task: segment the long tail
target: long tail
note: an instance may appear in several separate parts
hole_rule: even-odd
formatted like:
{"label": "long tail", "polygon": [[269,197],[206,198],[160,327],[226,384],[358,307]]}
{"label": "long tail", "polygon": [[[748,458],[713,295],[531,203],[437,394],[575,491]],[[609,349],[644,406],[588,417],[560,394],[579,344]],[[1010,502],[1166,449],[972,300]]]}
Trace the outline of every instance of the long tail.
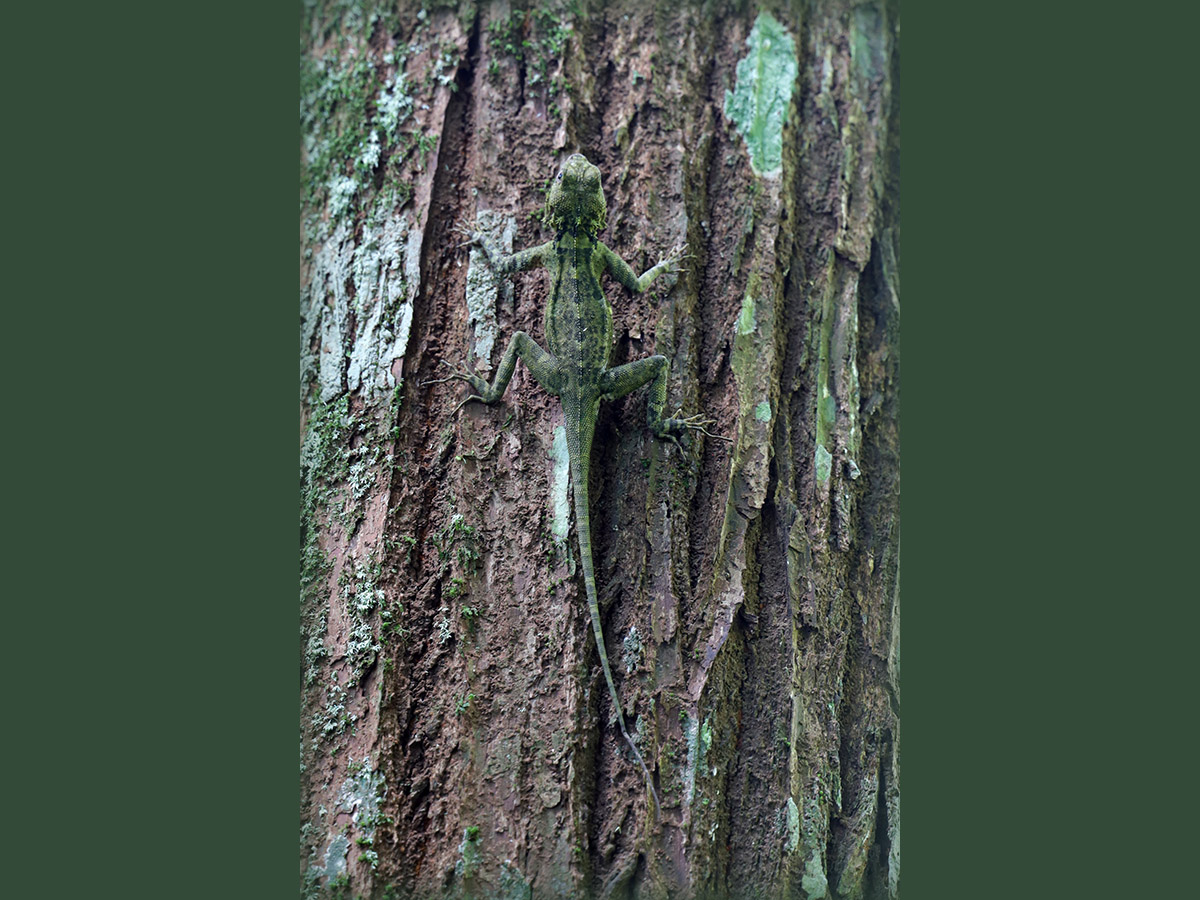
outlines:
{"label": "long tail", "polygon": [[627,731],[619,698],[615,688],[610,668],[603,634],[594,575],[590,530],[587,478],[574,465],[572,474],[579,545],[592,624],[601,664],[621,732],[632,751],[644,774],[647,786],[653,798],[656,811],[659,807],[659,800],[649,771],[639,751]]}

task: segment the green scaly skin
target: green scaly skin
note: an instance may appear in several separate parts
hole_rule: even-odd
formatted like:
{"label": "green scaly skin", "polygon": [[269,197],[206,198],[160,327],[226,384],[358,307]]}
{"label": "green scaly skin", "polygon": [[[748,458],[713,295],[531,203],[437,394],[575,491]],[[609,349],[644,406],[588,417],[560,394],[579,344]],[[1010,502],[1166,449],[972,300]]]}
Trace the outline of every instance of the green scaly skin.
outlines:
{"label": "green scaly skin", "polygon": [[656,437],[673,440],[690,429],[703,431],[707,422],[698,416],[681,419],[663,417],[667,394],[668,360],[661,354],[613,368],[608,367],[613,337],[613,313],[601,289],[600,276],[606,270],[630,291],[644,292],[657,276],[673,269],[681,256],[677,249],[640,277],[597,237],[606,222],[606,206],[598,168],[577,153],[566,160],[547,198],[546,221],[556,232],[555,240],[511,255],[503,256],[485,235],[470,233],[471,240],[482,246],[497,277],[543,265],[551,272],[550,298],[545,313],[545,332],[549,353],[522,331],[513,335],[491,386],[478,376],[457,371],[449,377],[467,381],[476,393],[465,399],[494,404],[501,398],[512,376],[517,358],[522,359],[540,385],[561,400],[569,455],[581,559],[593,629],[604,674],[622,732],[642,770],[657,809],[658,799],[650,773],[628,732],[608,662],[597,597],[592,557],[588,492],[591,447],[600,400],[617,399],[650,382],[647,424]]}

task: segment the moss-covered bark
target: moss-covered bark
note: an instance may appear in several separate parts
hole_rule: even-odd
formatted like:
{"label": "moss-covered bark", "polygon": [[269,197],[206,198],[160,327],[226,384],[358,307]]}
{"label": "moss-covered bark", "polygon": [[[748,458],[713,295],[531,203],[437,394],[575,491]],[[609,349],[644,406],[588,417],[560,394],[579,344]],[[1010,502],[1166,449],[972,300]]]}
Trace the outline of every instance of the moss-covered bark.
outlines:
{"label": "moss-covered bark", "polygon": [[[601,3],[305,3],[301,22],[302,890],[309,897],[886,897],[899,895],[899,154],[897,5],[888,2],[634,4]],[[701,439],[683,452],[647,435],[642,392],[602,408],[593,457],[592,526],[601,606],[617,689],[664,803],[656,818],[615,722],[598,664],[565,506],[559,408],[521,368],[498,407],[463,406],[455,384],[431,384],[443,359],[489,371],[513,330],[542,337],[544,273],[518,275],[513,290],[493,288],[453,228],[470,224],[520,248],[548,239],[539,209],[562,156],[578,150],[602,168],[610,216],[604,240],[641,272],[682,239],[692,255],[681,272],[636,298],[608,283],[617,323],[613,365],[661,352],[671,360],[670,403],[713,416],[733,444]]]}

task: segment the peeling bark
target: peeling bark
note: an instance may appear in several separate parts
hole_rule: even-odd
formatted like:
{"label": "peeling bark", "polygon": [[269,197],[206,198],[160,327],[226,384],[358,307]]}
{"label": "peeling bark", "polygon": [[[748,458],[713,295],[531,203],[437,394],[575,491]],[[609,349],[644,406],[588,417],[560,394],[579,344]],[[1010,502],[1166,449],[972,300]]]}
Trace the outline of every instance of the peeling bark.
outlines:
{"label": "peeling bark", "polygon": [[[892,2],[634,4],[556,3],[313,4],[302,13],[301,508],[301,892],[308,897],[899,897],[899,225],[898,6]],[[647,434],[643,392],[602,407],[593,453],[592,526],[599,596],[616,687],[664,804],[653,817],[640,773],[620,735],[598,664],[572,532],[565,529],[559,408],[519,366],[502,404],[463,406],[458,385],[435,384],[442,359],[489,371],[516,329],[542,340],[545,272],[518,274],[511,289],[490,290],[455,226],[484,227],[519,249],[550,238],[540,219],[544,188],[564,155],[578,150],[602,169],[610,216],[603,239],[640,272],[684,239],[691,255],[682,271],[637,298],[607,282],[617,322],[612,365],[659,353],[671,360],[670,404],[709,414],[733,444],[701,439],[683,452]]]}

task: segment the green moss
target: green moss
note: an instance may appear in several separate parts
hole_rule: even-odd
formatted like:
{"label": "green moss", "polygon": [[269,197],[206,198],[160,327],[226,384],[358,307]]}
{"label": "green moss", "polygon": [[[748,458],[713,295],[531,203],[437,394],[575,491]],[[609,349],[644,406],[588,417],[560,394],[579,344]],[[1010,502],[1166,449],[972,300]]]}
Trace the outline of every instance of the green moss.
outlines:
{"label": "green moss", "polygon": [[748,335],[753,333],[756,327],[755,318],[755,302],[753,296],[748,292],[744,295],[741,309],[736,324],[736,334],[741,335]]}
{"label": "green moss", "polygon": [[[409,200],[413,190],[403,174],[408,163],[419,156],[419,169],[438,138],[411,125],[413,110],[442,87],[456,90],[455,78],[462,59],[456,44],[429,36],[428,16],[423,16],[411,40],[382,55],[372,47],[372,37],[378,30],[397,37],[398,20],[391,3],[316,2],[307,5],[302,23],[299,64],[301,137],[302,141],[301,200],[318,226],[322,207],[329,213],[328,229],[361,211],[370,211],[381,198],[391,209]],[[428,49],[431,62],[420,72],[409,72],[407,62]]]}
{"label": "green moss", "polygon": [[464,837],[458,848],[460,857],[455,866],[455,874],[465,880],[471,880],[477,873],[481,864],[480,831],[479,826],[469,826],[464,829]]}
{"label": "green moss", "polygon": [[703,772],[706,764],[706,760],[708,751],[711,746],[712,738],[711,716],[708,716],[700,727],[697,749],[696,765],[698,771]]}
{"label": "green moss", "polygon": [[329,654],[325,646],[327,611],[323,601],[331,564],[320,545],[319,538],[324,516],[329,505],[336,485],[349,472],[345,450],[353,424],[346,399],[342,398],[327,404],[317,403],[313,406],[301,451],[301,544],[300,565],[302,636],[305,648],[305,686],[313,686],[318,678],[318,663]]}
{"label": "green moss", "polygon": [[816,447],[814,463],[815,473],[818,482],[824,484],[830,479],[832,471],[832,456],[823,444],[817,444]]}
{"label": "green moss", "polygon": [[440,561],[445,562],[455,561],[468,576],[474,574],[478,566],[479,554],[477,550],[476,528],[467,524],[463,516],[457,513],[452,516],[449,522],[431,536],[430,541],[437,550]]}
{"label": "green moss", "polygon": [[767,12],[758,14],[747,41],[750,51],[737,65],[737,82],[733,91],[726,91],[724,112],[734,122],[746,142],[753,170],[759,175],[773,175],[782,170],[782,131],[798,69],[794,41],[783,25]]}
{"label": "green moss", "polygon": [[329,502],[332,488],[348,474],[349,459],[347,449],[349,439],[358,422],[349,411],[349,397],[341,396],[328,403],[313,403],[300,457],[302,493],[302,522],[308,523],[316,513]]}
{"label": "green moss", "polygon": [[302,171],[303,197],[310,206],[318,206],[323,200],[328,202],[332,219],[340,218],[352,205],[365,176],[371,173],[378,162],[378,152],[370,149],[373,132],[368,108],[376,93],[375,67],[371,59],[364,55],[344,60],[326,57],[313,57],[302,49],[300,60],[300,116],[305,154],[305,164]]}
{"label": "green moss", "polygon": [[487,73],[496,82],[500,76],[500,66],[495,57],[502,55],[513,57],[526,71],[525,86],[535,95],[540,94],[544,100],[551,101],[569,87],[560,77],[551,75],[552,67],[561,60],[567,42],[572,32],[572,25],[568,18],[573,11],[568,4],[549,4],[545,7],[533,10],[513,9],[507,16],[496,19],[489,23],[487,30],[492,52],[492,62]]}

